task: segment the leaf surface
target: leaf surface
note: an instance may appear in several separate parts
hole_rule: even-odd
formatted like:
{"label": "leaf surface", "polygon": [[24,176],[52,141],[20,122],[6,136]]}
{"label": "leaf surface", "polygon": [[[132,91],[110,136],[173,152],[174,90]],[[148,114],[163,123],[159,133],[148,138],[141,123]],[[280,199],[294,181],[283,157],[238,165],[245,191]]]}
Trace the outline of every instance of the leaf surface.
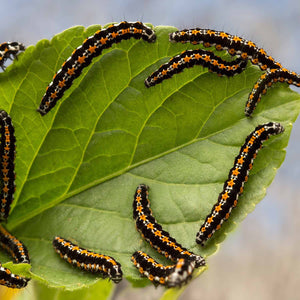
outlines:
{"label": "leaf surface", "polygon": [[[32,259],[32,274],[34,278],[55,287],[62,287],[71,290],[93,284],[97,278],[92,274],[86,274],[62,261],[52,248],[52,238],[57,235],[70,239],[89,249],[112,256],[121,263],[124,276],[136,286],[143,286],[148,282],[141,278],[129,259],[135,250],[144,250],[162,263],[169,263],[146,244],[136,230],[132,215],[133,195],[138,184],[144,183],[150,186],[150,201],[154,216],[173,237],[190,250],[207,257],[215,252],[228,233],[262,200],[285,156],[285,151],[291,130],[300,108],[299,94],[291,91],[286,84],[277,84],[265,95],[250,119],[244,116],[244,108],[249,92],[261,73],[258,67],[249,64],[244,72],[232,78],[220,77],[199,66],[189,69],[154,87],[147,89],[144,85],[144,79],[169,58],[186,49],[196,49],[194,45],[171,44],[168,40],[168,33],[177,30],[172,27],[156,27],[157,41],[152,44],[139,40],[124,41],[106,50],[87,67],[50,113],[42,118],[36,110],[47,86],[55,73],[76,47],[101,27],[93,26],[86,29],[78,26],[57,35],[50,41],[44,40],[26,50],[13,65],[0,75],[0,90],[1,108],[9,111],[15,126],[17,142],[16,173],[16,190],[14,208],[8,220],[8,228],[27,245]],[[284,133],[267,141],[256,159],[244,192],[230,219],[203,249],[195,243],[195,236],[202,223],[216,201],[240,148],[248,134],[258,125],[271,121],[281,122],[286,129]],[[4,262],[10,259],[1,253],[0,258]],[[222,57],[229,59],[227,54],[219,52]]]}

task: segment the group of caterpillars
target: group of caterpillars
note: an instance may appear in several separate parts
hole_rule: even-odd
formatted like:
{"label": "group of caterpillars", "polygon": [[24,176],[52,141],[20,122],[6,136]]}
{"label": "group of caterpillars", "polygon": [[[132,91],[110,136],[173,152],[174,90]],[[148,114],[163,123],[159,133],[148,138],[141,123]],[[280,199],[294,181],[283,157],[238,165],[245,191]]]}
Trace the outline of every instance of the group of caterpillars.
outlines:
{"label": "group of caterpillars", "polygon": [[[200,65],[219,75],[232,76],[240,73],[246,68],[248,60],[259,66],[261,70],[266,71],[255,84],[248,98],[245,110],[247,116],[251,115],[261,97],[272,84],[278,81],[300,86],[300,75],[285,69],[262,49],[257,47],[253,42],[244,39],[224,32],[197,28],[170,33],[169,40],[175,42],[198,44],[202,43],[204,47],[215,46],[216,50],[226,50],[230,55],[238,57],[234,60],[228,62],[217,56],[211,51],[201,49],[187,50],[172,58],[149,76],[145,81],[146,87],[151,87],[194,65]],[[133,216],[137,229],[148,243],[162,255],[174,262],[173,266],[165,266],[157,262],[147,254],[141,251],[136,251],[132,256],[132,261],[142,275],[148,277],[153,283],[173,287],[181,286],[191,278],[194,269],[205,265],[204,258],[189,251],[180,244],[166,232],[153,216],[148,195],[148,187],[142,184],[137,187],[134,197],[133,206]],[[140,22],[122,22],[98,31],[83,42],[64,63],[59,71],[55,74],[42,99],[38,111],[43,116],[49,112],[72,84],[73,80],[79,76],[84,68],[90,64],[93,58],[100,55],[104,49],[129,38],[142,39],[151,43],[156,41],[155,31]],[[243,192],[244,183],[248,180],[248,175],[258,151],[261,147],[263,141],[267,140],[270,136],[282,133],[285,129],[278,123],[270,122],[259,126],[248,136],[235,161],[216,203],[207,217],[196,236],[196,243],[203,245],[221,227],[222,223],[228,219],[232,210],[237,204],[239,195]],[[120,264],[112,257],[87,250],[76,245],[70,241],[58,236],[53,239],[53,246],[56,252],[67,262],[87,271],[100,273],[103,277],[107,276],[116,283],[120,282],[123,275]],[[15,189],[14,178],[15,141],[14,130],[10,117],[3,109],[0,113],[1,137],[1,201],[0,220],[4,221],[8,217]],[[18,263],[30,263],[28,252],[25,246],[0,225],[0,245],[10,253]],[[0,265],[0,284],[13,288],[21,288],[26,286],[29,279],[12,273]],[[12,56],[14,57],[26,48],[21,44],[16,42],[0,44],[0,67],[4,68],[4,62]]]}

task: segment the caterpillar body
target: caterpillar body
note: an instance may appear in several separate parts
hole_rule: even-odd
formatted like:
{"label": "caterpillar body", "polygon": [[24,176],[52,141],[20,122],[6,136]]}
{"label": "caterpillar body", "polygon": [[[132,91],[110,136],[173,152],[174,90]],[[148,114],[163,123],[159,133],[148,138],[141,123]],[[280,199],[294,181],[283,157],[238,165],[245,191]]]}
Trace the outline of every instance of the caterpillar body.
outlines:
{"label": "caterpillar body", "polygon": [[175,74],[182,72],[185,68],[190,68],[196,65],[200,65],[204,67],[208,68],[209,71],[216,73],[221,76],[224,75],[230,77],[240,73],[246,68],[247,64],[247,60],[239,58],[233,61],[227,62],[229,61],[224,60],[217,56],[213,52],[200,49],[194,50],[187,50],[176,56],[170,59],[170,61],[165,64],[161,65],[159,69],[152,73],[145,81],[146,87],[150,87],[155,85],[161,82],[166,79],[171,78]]}
{"label": "caterpillar body", "polygon": [[165,266],[157,262],[151,257],[145,253],[141,251],[136,251],[132,256],[131,260],[142,275],[145,276],[156,285],[160,284],[169,287],[179,287],[184,284],[188,282],[192,275],[193,271],[195,267],[195,261],[186,260],[182,258],[178,260],[176,264],[168,266]]}
{"label": "caterpillar body", "polygon": [[122,280],[122,274],[121,265],[113,258],[109,256],[101,254],[96,253],[80,247],[65,239],[57,236],[53,241],[53,246],[55,250],[64,260],[73,265],[79,268],[90,272],[97,273],[101,274],[104,278],[108,277],[117,284]]}
{"label": "caterpillar body", "polygon": [[49,112],[56,104],[58,100],[62,97],[64,93],[72,84],[74,79],[80,75],[83,69],[91,63],[93,58],[99,56],[103,50],[109,48],[114,44],[130,38],[141,39],[151,43],[155,41],[156,36],[153,30],[140,22],[125,22],[125,21],[118,24],[114,24],[104,29],[97,31],[94,35],[87,38],[79,47],[74,50],[72,54],[63,64],[61,68],[54,76],[52,81],[48,86],[46,91],[37,110],[42,116]]}
{"label": "caterpillar body", "polygon": [[241,148],[239,154],[235,159],[233,168],[229,172],[228,178],[225,182],[222,191],[219,195],[217,203],[213,207],[210,214],[206,218],[204,222],[196,236],[196,242],[203,246],[208,239],[211,238],[215,231],[221,228],[221,224],[228,219],[233,208],[235,208],[238,202],[239,195],[243,192],[244,184],[248,179],[249,171],[252,169],[253,161],[262,145],[263,141],[267,140],[272,135],[276,135],[282,133],[284,130],[282,124],[270,122],[265,124],[257,126],[253,132],[247,137],[245,143]]}

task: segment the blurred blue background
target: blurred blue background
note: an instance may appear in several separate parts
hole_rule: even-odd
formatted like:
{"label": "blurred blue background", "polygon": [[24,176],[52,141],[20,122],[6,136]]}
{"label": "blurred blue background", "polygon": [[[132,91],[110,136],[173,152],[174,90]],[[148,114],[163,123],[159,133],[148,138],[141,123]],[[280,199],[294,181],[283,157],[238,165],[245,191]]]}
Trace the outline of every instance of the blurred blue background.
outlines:
{"label": "blurred blue background", "polygon": [[[5,1],[1,0],[0,42],[18,40],[26,45],[34,44],[41,39],[51,39],[53,35],[75,25],[105,24],[111,22],[118,22],[123,20],[148,22],[154,25],[172,25],[180,29],[198,27],[222,30],[252,40],[259,46],[263,48],[286,68],[300,73],[300,61],[299,57],[300,41],[299,31],[300,25],[300,0],[270,1],[201,0],[172,1],[168,0],[114,0],[106,1],[87,0],[83,1],[49,0]],[[300,299],[298,288],[300,281],[300,263],[298,246],[300,245],[300,222],[298,217],[300,213],[300,200],[298,183],[300,178],[299,163],[300,119],[294,125],[287,153],[286,159],[271,186],[267,191],[267,196],[246,219],[236,231],[229,236],[217,254],[209,258],[209,270],[202,276],[190,284],[181,297],[181,299]],[[142,293],[123,284],[114,296],[113,299],[156,299],[164,290],[151,287]]]}

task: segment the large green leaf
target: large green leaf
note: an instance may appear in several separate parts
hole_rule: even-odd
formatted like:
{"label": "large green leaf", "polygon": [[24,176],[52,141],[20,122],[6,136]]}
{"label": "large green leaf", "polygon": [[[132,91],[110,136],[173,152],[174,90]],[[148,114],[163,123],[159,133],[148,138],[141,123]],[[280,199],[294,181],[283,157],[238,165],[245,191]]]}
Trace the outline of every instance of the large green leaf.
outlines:
{"label": "large green leaf", "polygon": [[[64,287],[70,290],[92,284],[97,277],[84,273],[64,263],[53,250],[51,243],[54,236],[59,235],[77,242],[82,246],[112,256],[121,263],[125,277],[137,286],[141,286],[149,282],[141,277],[130,261],[131,254],[138,249],[144,250],[158,260],[169,263],[147,245],[136,230],[132,215],[132,205],[133,195],[138,184],[145,183],[150,186],[151,207],[156,218],[178,241],[191,250],[207,257],[215,252],[225,237],[255,206],[264,196],[285,156],[285,150],[292,127],[300,108],[299,94],[291,91],[285,84],[277,84],[265,95],[251,119],[244,117],[244,106],[252,86],[261,73],[258,67],[249,64],[245,72],[232,78],[220,77],[199,66],[189,69],[154,87],[146,89],[143,80],[162,63],[185,49],[198,47],[192,45],[173,44],[168,41],[168,33],[177,29],[170,27],[156,27],[157,41],[152,44],[132,39],[121,43],[107,50],[92,63],[74,83],[50,113],[42,118],[36,111],[46,87],[63,62],[83,40],[97,30],[100,26],[93,26],[86,29],[78,26],[57,35],[50,41],[43,40],[26,50],[13,65],[0,75],[0,97],[1,109],[7,110],[12,116],[17,138],[16,179],[17,186],[14,207],[8,221],[8,228],[28,246],[32,262],[32,276],[54,287]],[[259,124],[271,121],[281,122],[287,130],[281,135],[270,139],[259,153],[238,205],[230,219],[203,249],[195,243],[196,233],[215,202],[236,156],[247,135]],[[8,257],[1,254],[2,261],[9,261]],[[228,58],[227,54],[220,52],[222,56]]]}

